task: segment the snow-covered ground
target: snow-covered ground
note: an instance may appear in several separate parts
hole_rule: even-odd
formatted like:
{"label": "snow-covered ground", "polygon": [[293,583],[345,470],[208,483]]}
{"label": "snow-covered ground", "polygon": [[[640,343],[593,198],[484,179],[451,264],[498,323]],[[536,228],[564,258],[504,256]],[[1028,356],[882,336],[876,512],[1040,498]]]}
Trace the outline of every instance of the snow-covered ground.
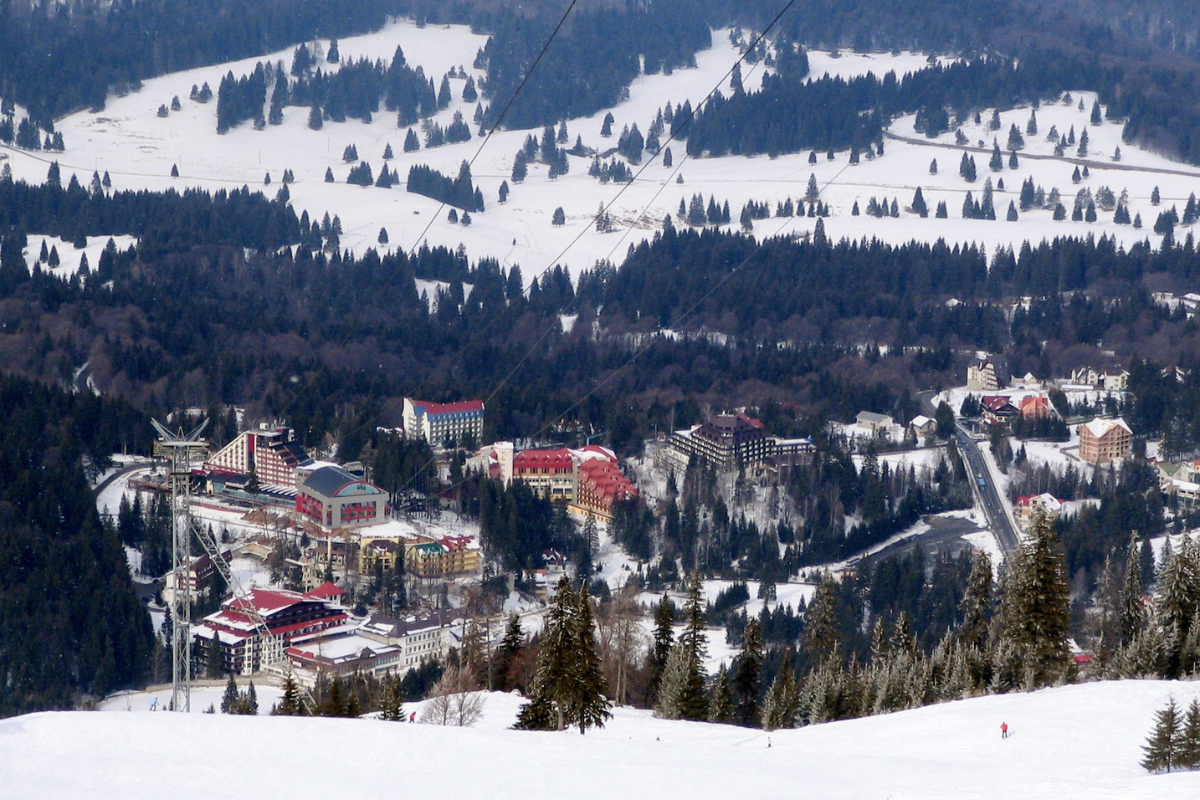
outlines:
{"label": "snow-covered ground", "polygon": [[[100,704],[98,710],[102,712],[150,712],[152,708],[162,712],[170,705],[171,691],[169,685],[155,689],[135,692],[122,692],[109,697]],[[193,714],[200,714],[212,706],[219,710],[225,690],[225,681],[199,681],[191,688],[191,708]],[[260,715],[268,715],[271,709],[282,697],[282,689],[263,679],[255,682],[255,693],[258,703]],[[247,678],[238,678],[239,690],[246,690],[248,683]]]}
{"label": "snow-covered ground", "polygon": [[[1200,693],[1200,684],[1125,680],[966,700],[888,715],[769,733],[729,726],[657,720],[644,711],[618,709],[606,727],[586,734],[509,731],[521,700],[513,695],[488,694],[482,720],[472,728],[449,728],[368,720],[131,713],[39,713],[0,721],[0,779],[7,795],[26,799],[73,797],[120,800],[208,798],[217,795],[280,797],[301,785],[306,796],[394,797],[398,789],[407,796],[448,798],[558,796],[579,798],[646,797],[732,798],[752,796],[817,798],[967,800],[1017,797],[1023,800],[1190,800],[1200,794],[1200,773],[1148,774],[1138,765],[1154,713],[1171,695],[1184,705]],[[329,769],[335,751],[351,756],[355,768]],[[1000,722],[1009,724],[1010,738],[1000,740]]]}
{"label": "snow-covered ground", "polygon": [[[479,149],[483,139],[405,154],[401,148],[406,130],[397,128],[394,115],[382,111],[370,122],[327,123],[319,132],[306,128],[306,109],[287,107],[283,124],[256,131],[248,122],[220,136],[215,131],[215,101],[203,105],[187,99],[192,85],[207,82],[215,90],[224,74],[247,75],[259,60],[291,64],[292,48],[263,56],[150,79],[139,92],[110,99],[102,112],[79,112],[58,122],[68,149],[57,156],[5,149],[17,179],[44,181],[49,160],[58,157],[65,183],[73,172],[86,186],[94,170],[110,172],[115,189],[260,187],[273,197],[287,168],[296,174],[290,189],[293,205],[319,219],[326,213],[341,215],[343,246],[361,252],[387,227],[391,248],[414,248],[428,223],[427,242],[454,247],[463,242],[472,258],[492,255],[506,265],[520,264],[526,280],[559,262],[576,274],[603,258],[621,259],[627,247],[647,236],[695,192],[729,202],[735,219],[746,200],[777,202],[803,195],[809,175],[814,173],[833,214],[825,226],[833,238],[870,236],[893,242],[921,239],[979,243],[988,250],[1061,235],[1114,234],[1125,246],[1149,236],[1157,212],[1148,199],[1158,185],[1165,206],[1184,203],[1200,171],[1124,144],[1120,163],[1111,161],[1121,135],[1120,124],[1087,125],[1094,93],[1075,91],[1072,104],[1048,103],[1038,109],[1039,135],[1029,136],[1022,154],[1052,155],[1053,147],[1045,138],[1051,127],[1090,133],[1089,177],[1076,187],[1070,179],[1075,165],[1066,161],[1022,159],[1019,168],[990,173],[987,153],[975,153],[979,180],[969,185],[957,175],[961,152],[953,148],[953,132],[931,141],[913,131],[914,117],[897,119],[890,131],[918,142],[887,140],[883,156],[850,167],[846,151],[810,166],[807,154],[685,159],[683,143],[673,143],[674,167],[655,162],[632,185],[601,184],[586,174],[591,159],[571,157],[570,175],[551,182],[543,165],[533,165],[525,183],[514,186],[507,204],[497,204],[498,185],[510,177],[513,157],[529,130],[500,131],[486,143],[472,171],[489,207],[468,228],[433,216],[439,204],[396,187],[390,190],[347,185],[342,150],[351,143],[378,173],[385,144],[396,152],[390,166],[404,178],[411,164],[422,163],[452,174]],[[463,66],[477,81],[482,74],[470,66],[486,38],[461,27],[417,26],[398,20],[376,33],[340,41],[342,64],[360,56],[390,59],[397,45],[435,81],[451,67]],[[697,68],[636,78],[627,99],[613,108],[615,131],[635,122],[644,131],[665,103],[698,102],[719,83],[739,55],[725,31],[715,31],[712,48],[697,55]],[[1077,188],[1108,186],[1118,195],[1128,189],[1131,214],[1141,213],[1144,230],[1115,225],[1104,211],[1097,223],[1052,222],[1050,210],[1025,212],[1017,223],[1003,221],[1007,207],[1028,175],[1048,191],[1057,186],[1069,210]],[[906,73],[924,65],[923,54],[830,54],[810,52],[811,76]],[[919,185],[932,212],[927,220],[902,211],[899,220],[850,215],[853,203],[886,197],[907,206]],[[960,219],[965,191],[978,195],[987,176],[1006,182],[995,198],[999,222]],[[972,145],[998,137],[1003,149],[1011,123],[1024,132],[1031,108],[1002,112],[999,132],[986,129],[991,113],[962,129]],[[616,146],[616,138],[600,138],[602,113],[568,121],[570,138],[602,151]],[[755,224],[756,235],[802,234],[813,230],[815,218],[767,219]],[[454,102],[435,119],[445,127],[456,110],[471,121],[476,104],[461,101],[462,79],[454,79]],[[601,235],[591,221],[600,203],[609,203],[619,231]],[[157,109],[178,94],[183,108],[159,119]],[[764,66],[745,68],[744,84],[756,89]],[[940,199],[948,203],[950,219],[934,219],[932,210]],[[551,226],[552,211],[563,206],[568,224]],[[339,182],[328,184],[322,178],[330,166]],[[938,159],[938,175],[928,172],[932,159]],[[1148,169],[1174,170],[1180,174],[1151,173]],[[174,164],[181,177],[168,177]]]}

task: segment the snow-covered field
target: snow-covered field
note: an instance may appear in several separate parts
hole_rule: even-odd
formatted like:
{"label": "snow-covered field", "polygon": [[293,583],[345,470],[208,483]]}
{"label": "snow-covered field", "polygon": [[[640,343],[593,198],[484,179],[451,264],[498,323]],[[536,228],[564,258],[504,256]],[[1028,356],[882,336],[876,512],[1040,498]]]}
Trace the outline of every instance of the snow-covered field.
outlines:
{"label": "snow-covered field", "polygon": [[[606,728],[586,734],[507,731],[521,702],[515,695],[488,695],[482,720],[473,728],[462,729],[361,720],[132,713],[42,713],[0,721],[0,782],[7,796],[31,799],[71,797],[129,800],[145,798],[284,797],[302,787],[304,796],[495,798],[557,797],[596,798],[687,797],[691,798],[798,797],[883,800],[887,798],[1064,800],[1188,800],[1200,795],[1200,773],[1146,774],[1138,764],[1154,712],[1172,695],[1183,704],[1200,694],[1200,684],[1126,680],[961,701],[883,716],[770,733],[734,727],[656,720],[644,711],[618,709]],[[351,768],[338,768],[339,752],[352,758]],[[1009,724],[1010,738],[1000,740],[1000,722]]]}
{"label": "snow-covered field", "polygon": [[[1090,132],[1090,177],[1077,186],[1070,181],[1075,165],[1064,160],[1022,160],[1018,169],[989,173],[987,153],[976,153],[979,180],[969,185],[958,176],[959,152],[951,132],[932,142],[913,132],[913,116],[896,120],[890,131],[920,142],[886,141],[885,155],[850,167],[847,151],[809,166],[807,153],[770,158],[766,156],[685,159],[683,143],[673,144],[674,168],[655,162],[632,185],[601,184],[586,174],[590,159],[571,157],[570,175],[551,182],[540,164],[501,206],[496,195],[528,130],[497,132],[483,149],[472,171],[489,207],[468,227],[450,223],[441,215],[431,223],[425,241],[454,247],[463,242],[472,258],[493,256],[507,266],[519,263],[526,280],[559,262],[576,274],[603,258],[621,259],[627,247],[645,237],[694,192],[729,202],[735,219],[746,200],[776,202],[802,195],[810,173],[815,175],[833,215],[825,227],[834,238],[871,236],[893,242],[921,239],[979,243],[989,250],[1060,235],[1115,234],[1125,246],[1149,236],[1156,212],[1148,198],[1157,185],[1165,206],[1186,201],[1200,171],[1124,145],[1121,163],[1111,161],[1121,136],[1120,124],[1087,125],[1093,93],[1075,91],[1071,106],[1051,102],[1038,109],[1039,135],[1028,137],[1024,154],[1053,155],[1045,135],[1052,128]],[[304,108],[287,107],[283,124],[256,131],[248,122],[220,136],[215,131],[216,100],[204,105],[187,99],[192,85],[207,82],[215,90],[223,74],[247,75],[259,60],[291,64],[291,48],[257,58],[187,71],[147,81],[140,92],[110,99],[104,111],[76,113],[59,122],[68,150],[58,156],[65,183],[73,172],[86,186],[94,170],[110,172],[115,188],[261,188],[274,197],[285,168],[296,174],[290,189],[294,206],[319,219],[326,213],[341,215],[344,247],[359,251],[375,244],[380,228],[388,229],[391,248],[414,248],[439,204],[396,187],[389,190],[348,185],[341,151],[351,143],[378,173],[385,145],[390,143],[396,155],[390,166],[404,178],[410,165],[420,162],[452,174],[479,149],[483,139],[407,154],[401,152],[405,131],[396,127],[394,115],[381,111],[369,125],[353,120],[309,131]],[[340,41],[342,64],[359,57],[390,59],[397,45],[436,82],[449,68],[461,66],[478,79],[470,64],[485,38],[461,27],[424,27],[398,20],[376,33]],[[697,68],[635,79],[628,99],[614,108],[615,131],[635,122],[644,132],[664,103],[698,102],[718,84],[739,55],[724,31],[715,31],[713,47],[697,55]],[[1142,213],[1144,230],[1117,225],[1102,211],[1098,223],[1052,222],[1050,210],[1026,212],[1017,223],[1003,221],[1009,203],[1029,175],[1048,192],[1057,186],[1069,211],[1076,189],[1109,186],[1118,195],[1128,189],[1131,214]],[[913,71],[926,62],[922,54],[810,54],[811,76]],[[922,219],[903,211],[899,220],[850,216],[851,207],[872,197],[894,199],[906,207],[919,185],[931,210],[940,199],[948,203],[950,219]],[[999,222],[961,220],[964,192],[979,194],[987,176],[1006,182],[995,200]],[[971,145],[999,136],[1002,149],[1012,122],[1024,133],[1030,108],[1002,112],[1000,132],[971,124],[963,127]],[[15,177],[37,182],[45,179],[50,154],[7,150]],[[601,114],[568,121],[571,142],[580,134],[585,145],[602,151],[616,146],[616,138],[600,138]],[[815,218],[773,219],[756,222],[755,235],[800,234],[813,230]],[[450,81],[456,98],[435,120],[445,127],[456,110],[471,121],[475,104],[461,101],[462,79]],[[599,234],[590,221],[601,203],[609,203],[619,231]],[[760,83],[762,66],[746,67],[743,81],[752,89]],[[178,94],[183,108],[159,119],[157,109]],[[568,224],[555,228],[549,221],[556,206],[564,207]],[[332,167],[338,183],[324,183],[325,168]],[[1150,168],[1174,170],[1182,174],[1151,174]],[[932,159],[938,159],[938,175],[928,173]],[[168,177],[174,164],[181,177]],[[274,182],[262,187],[267,172]]]}

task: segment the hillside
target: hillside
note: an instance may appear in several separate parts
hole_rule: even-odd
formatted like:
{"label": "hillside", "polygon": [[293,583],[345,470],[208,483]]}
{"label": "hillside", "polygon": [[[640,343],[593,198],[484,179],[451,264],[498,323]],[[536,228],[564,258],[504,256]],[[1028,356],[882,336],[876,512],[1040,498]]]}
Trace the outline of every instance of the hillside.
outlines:
{"label": "hillside", "polygon": [[[887,139],[885,155],[850,166],[847,149],[809,165],[809,154],[685,158],[685,142],[672,142],[673,167],[644,155],[645,170],[633,184],[602,183],[587,174],[592,158],[571,156],[568,175],[551,181],[546,165],[534,163],[524,183],[511,182],[512,159],[531,129],[498,131],[481,151],[471,171],[488,207],[468,227],[448,221],[436,201],[404,191],[410,165],[425,164],[451,175],[478,152],[483,139],[402,153],[407,128],[397,128],[395,115],[380,111],[368,125],[353,119],[309,131],[304,107],[285,107],[282,124],[256,131],[248,121],[222,135],[216,132],[216,101],[204,105],[187,99],[192,86],[207,82],[215,90],[224,74],[247,75],[258,61],[291,63],[291,48],[258,57],[175,73],[147,81],[141,90],[110,99],[104,111],[74,113],[58,123],[68,148],[60,155],[3,148],[16,178],[40,184],[52,159],[59,161],[64,184],[73,173],[86,185],[93,170],[111,175],[114,189],[235,189],[245,185],[274,197],[286,168],[296,175],[290,189],[292,206],[318,220],[326,213],[340,215],[344,228],[341,245],[361,255],[386,227],[391,249],[408,250],[421,244],[464,245],[470,258],[493,257],[506,267],[519,265],[526,280],[561,262],[576,276],[602,258],[619,262],[629,246],[647,238],[695,194],[729,203],[733,217],[724,229],[737,230],[739,211],[749,201],[763,202],[773,211],[783,200],[803,197],[810,174],[814,175],[832,215],[824,224],[832,239],[874,237],[894,244],[912,240],[980,243],[987,251],[1060,236],[1111,235],[1126,247],[1149,237],[1158,212],[1175,204],[1181,212],[1200,170],[1121,142],[1122,126],[1116,123],[1087,124],[1095,94],[1090,86],[1074,86],[1071,104],[1045,104],[1037,110],[1038,134],[1029,136],[1017,167],[988,170],[993,138],[1004,148],[1010,125],[1025,131],[1032,108],[1022,107],[999,113],[1000,129],[992,131],[987,109],[981,123],[962,126],[978,166],[978,179],[970,184],[957,175],[963,148],[955,145],[953,130],[931,141],[915,131],[913,115],[895,120],[888,133],[911,141]],[[615,147],[622,127],[636,123],[644,132],[664,104],[699,103],[715,86],[730,94],[727,72],[740,55],[727,30],[713,33],[713,46],[697,55],[697,68],[635,78],[626,99],[613,107],[613,136],[600,137],[603,113],[567,120],[569,139],[606,154]],[[485,74],[471,64],[486,38],[460,26],[427,26],[396,20],[375,33],[341,40],[342,67],[358,58],[389,59],[399,45],[410,63],[437,80],[449,69],[461,67],[478,82]],[[907,74],[926,66],[923,54],[811,53],[809,77]],[[1092,223],[1069,220],[1075,194],[1083,188],[1095,193],[1105,185],[1118,196],[1127,190],[1130,215],[1142,215],[1142,230],[1115,223],[1110,209]],[[1047,192],[1060,190],[1069,219],[1054,222],[1050,208],[1022,212],[1018,222],[1005,222],[1005,212],[1028,177]],[[341,157],[351,143],[376,174],[387,162],[402,182],[391,189],[357,187],[345,182],[351,165]],[[997,184],[995,221],[962,219],[963,199],[969,190],[977,200],[987,177]],[[815,218],[788,217],[757,220],[753,233],[760,237],[811,234]],[[1046,136],[1052,127],[1090,136],[1089,155],[1080,158],[1074,145],[1057,159]],[[478,104],[461,99],[464,79],[451,80],[453,100],[431,119],[444,128],[458,111],[469,123]],[[899,219],[874,219],[864,212],[871,199],[899,202]],[[597,233],[593,220],[600,204],[609,205],[615,232]],[[906,210],[919,186],[931,211],[925,220]],[[768,67],[745,64],[743,83],[755,90]],[[160,119],[156,109],[179,96],[182,108]],[[1074,184],[1073,170],[1087,164],[1091,175]],[[496,202],[502,181],[511,183],[507,203]],[[64,269],[78,266],[78,254],[66,250]],[[949,219],[933,218],[939,201],[947,203]],[[551,225],[553,211],[564,209],[565,225]],[[1154,187],[1160,187],[1162,208],[1150,203]],[[396,155],[389,163],[381,157],[388,144]],[[1112,159],[1119,144],[1123,152],[1120,163]],[[324,182],[327,167],[337,182]]]}
{"label": "hillside", "polygon": [[[737,797],[892,798],[973,798],[1170,800],[1200,795],[1200,773],[1148,775],[1137,765],[1154,710],[1171,694],[1183,702],[1200,694],[1200,684],[1125,680],[970,700],[878,717],[770,733],[733,727],[654,720],[645,711],[619,710],[606,729],[586,735],[506,731],[519,702],[515,696],[489,696],[484,720],[473,730],[367,721],[133,713],[44,713],[0,721],[0,778],[9,796],[28,798],[208,798],[216,796],[280,797],[303,785],[305,796],[500,798],[538,796],[733,798]],[[1010,739],[1000,740],[1000,721],[1010,724]]]}

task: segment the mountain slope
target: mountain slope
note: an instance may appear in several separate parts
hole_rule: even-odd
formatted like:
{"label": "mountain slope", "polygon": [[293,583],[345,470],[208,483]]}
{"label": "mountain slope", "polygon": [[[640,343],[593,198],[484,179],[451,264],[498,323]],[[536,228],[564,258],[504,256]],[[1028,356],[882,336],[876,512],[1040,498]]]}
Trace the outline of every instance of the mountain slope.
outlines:
{"label": "mountain slope", "polygon": [[[486,717],[476,729],[456,729],[370,721],[128,713],[46,713],[0,722],[0,780],[12,796],[118,798],[243,796],[282,797],[303,784],[305,796],[498,798],[538,796],[735,798],[744,796],[836,798],[1090,798],[1150,799],[1191,798],[1200,793],[1200,773],[1148,776],[1138,764],[1154,711],[1172,694],[1183,703],[1200,694],[1200,684],[1124,680],[950,703],[891,715],[771,733],[732,727],[655,720],[641,711],[619,710],[606,729],[581,735],[508,731],[520,700],[506,695],[488,696]],[[1000,740],[1000,722],[1010,725],[1010,739]]]}

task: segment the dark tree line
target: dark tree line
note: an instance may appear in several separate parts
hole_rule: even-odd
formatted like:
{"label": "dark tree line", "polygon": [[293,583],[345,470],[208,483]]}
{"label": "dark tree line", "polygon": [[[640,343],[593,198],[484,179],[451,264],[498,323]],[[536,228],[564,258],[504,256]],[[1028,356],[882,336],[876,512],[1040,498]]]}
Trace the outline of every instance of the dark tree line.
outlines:
{"label": "dark tree line", "polygon": [[0,600],[0,697],[0,716],[75,706],[85,693],[95,696],[138,684],[146,675],[152,640],[148,618],[134,591],[115,527],[102,525],[84,467],[85,461],[94,469],[104,466],[130,433],[144,427],[141,416],[125,406],[101,399],[88,392],[73,394],[15,377],[0,376],[0,406],[5,409],[4,435],[0,439],[0,556],[4,577]]}

